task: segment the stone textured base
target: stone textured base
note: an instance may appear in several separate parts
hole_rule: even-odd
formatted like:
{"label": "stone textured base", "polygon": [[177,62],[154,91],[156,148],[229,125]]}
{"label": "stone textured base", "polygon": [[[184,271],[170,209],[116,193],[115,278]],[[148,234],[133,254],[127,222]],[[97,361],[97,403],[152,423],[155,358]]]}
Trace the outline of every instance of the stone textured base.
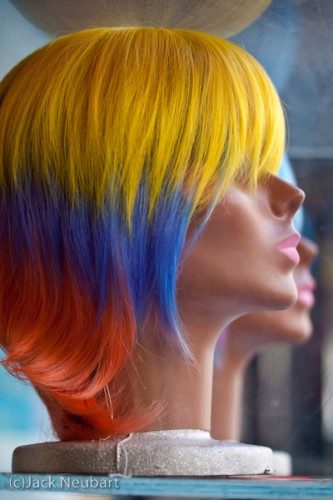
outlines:
{"label": "stone textured base", "polygon": [[117,440],[113,439],[94,441],[62,442],[50,442],[19,447],[14,450],[12,465],[13,473],[44,473],[55,474],[59,473],[76,474],[119,474],[131,476],[181,476],[185,477],[202,476],[223,476],[246,475],[271,474],[273,469],[272,462],[272,450],[266,447],[220,441],[212,439],[208,431],[186,429],[135,433],[125,436],[118,436]]}

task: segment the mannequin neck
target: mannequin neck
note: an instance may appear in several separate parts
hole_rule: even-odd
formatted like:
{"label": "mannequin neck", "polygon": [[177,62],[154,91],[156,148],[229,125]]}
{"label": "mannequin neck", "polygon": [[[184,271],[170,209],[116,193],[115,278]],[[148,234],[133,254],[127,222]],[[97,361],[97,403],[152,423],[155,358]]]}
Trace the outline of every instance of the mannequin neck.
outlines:
{"label": "mannequin neck", "polygon": [[145,430],[196,429],[200,429],[210,431],[211,423],[212,387],[214,358],[214,349],[223,324],[213,328],[206,320],[206,324],[198,322],[194,325],[184,323],[188,334],[193,360],[186,360],[177,347],[171,347],[155,340],[160,337],[154,328],[147,328],[140,337],[140,342],[136,347],[128,372],[134,407],[143,409],[160,402],[162,407],[157,419]]}
{"label": "mannequin neck", "polygon": [[242,405],[245,370],[246,366],[245,363],[240,363],[238,359],[230,359],[224,357],[222,364],[214,367],[213,386],[212,414],[211,429],[211,434],[214,439],[225,440],[240,441],[241,437],[241,427]]}
{"label": "mannequin neck", "polygon": [[213,388],[212,415],[211,435],[214,439],[238,441],[241,439],[241,424],[244,380],[246,370],[251,360],[256,353],[257,343],[251,344],[252,334],[239,336],[239,331],[233,322],[223,333],[216,347],[217,351],[217,356],[221,360],[214,365]]}

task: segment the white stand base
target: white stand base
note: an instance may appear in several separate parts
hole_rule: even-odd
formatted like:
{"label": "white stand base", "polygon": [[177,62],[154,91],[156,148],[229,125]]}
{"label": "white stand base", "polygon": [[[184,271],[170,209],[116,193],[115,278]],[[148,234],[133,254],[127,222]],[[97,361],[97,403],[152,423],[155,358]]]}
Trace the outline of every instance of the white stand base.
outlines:
{"label": "white stand base", "polygon": [[272,450],[266,447],[218,441],[211,438],[209,432],[199,430],[185,429],[134,433],[126,436],[117,436],[117,438],[95,441],[61,442],[52,442],[18,447],[14,450],[12,468],[14,473],[44,473],[55,474],[59,473],[76,474],[120,474],[134,476],[220,476],[271,474],[273,470],[272,461]]}

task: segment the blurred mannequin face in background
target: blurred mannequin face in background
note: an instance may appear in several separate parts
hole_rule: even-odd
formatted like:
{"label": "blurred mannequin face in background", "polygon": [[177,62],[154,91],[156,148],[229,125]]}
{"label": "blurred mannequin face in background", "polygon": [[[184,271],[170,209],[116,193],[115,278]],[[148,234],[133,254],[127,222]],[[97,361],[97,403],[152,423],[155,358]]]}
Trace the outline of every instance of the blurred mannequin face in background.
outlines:
{"label": "blurred mannequin face in background", "polygon": [[[314,291],[316,286],[316,282],[311,273],[311,265],[318,254],[318,246],[307,238],[303,237],[298,245],[297,250],[300,257],[300,261],[294,272],[294,277],[298,292],[298,297],[296,303],[290,308],[283,311],[268,311],[246,315],[233,322],[228,328],[221,343],[227,342],[229,346],[235,354],[253,354],[259,349],[272,342],[283,342],[300,343],[304,342],[311,336],[313,327],[310,316],[310,312],[314,305]],[[221,353],[223,358],[223,347],[221,347]]]}
{"label": "blurred mannequin face in background", "polygon": [[300,260],[294,272],[294,277],[298,292],[297,302],[291,308],[281,311],[268,311],[246,315],[232,322],[223,332],[216,346],[215,357],[212,410],[212,424],[211,428],[212,436],[217,439],[239,441],[241,437],[242,407],[242,398],[245,370],[251,358],[257,354],[269,344],[277,342],[288,342],[292,344],[300,343],[307,340],[312,332],[312,324],[310,316],[310,311],[314,304],[314,297],[315,281],[311,274],[310,267],[318,252],[317,245],[303,237],[297,248]]}

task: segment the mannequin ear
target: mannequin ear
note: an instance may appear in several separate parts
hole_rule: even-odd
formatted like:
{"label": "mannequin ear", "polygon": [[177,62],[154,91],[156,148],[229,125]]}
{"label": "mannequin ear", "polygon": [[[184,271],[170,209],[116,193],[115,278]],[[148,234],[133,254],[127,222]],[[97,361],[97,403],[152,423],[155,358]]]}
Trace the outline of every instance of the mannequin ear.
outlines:
{"label": "mannequin ear", "polygon": [[196,0],[191,2],[190,7],[188,0],[157,0],[153,2],[147,0],[87,0],[26,0],[11,0],[18,10],[30,21],[47,32],[58,36],[67,33],[92,27],[120,26],[124,25],[141,26],[162,26],[168,28],[190,29],[207,32],[225,38],[232,36],[252,23],[270,4],[272,0],[212,0]]}

